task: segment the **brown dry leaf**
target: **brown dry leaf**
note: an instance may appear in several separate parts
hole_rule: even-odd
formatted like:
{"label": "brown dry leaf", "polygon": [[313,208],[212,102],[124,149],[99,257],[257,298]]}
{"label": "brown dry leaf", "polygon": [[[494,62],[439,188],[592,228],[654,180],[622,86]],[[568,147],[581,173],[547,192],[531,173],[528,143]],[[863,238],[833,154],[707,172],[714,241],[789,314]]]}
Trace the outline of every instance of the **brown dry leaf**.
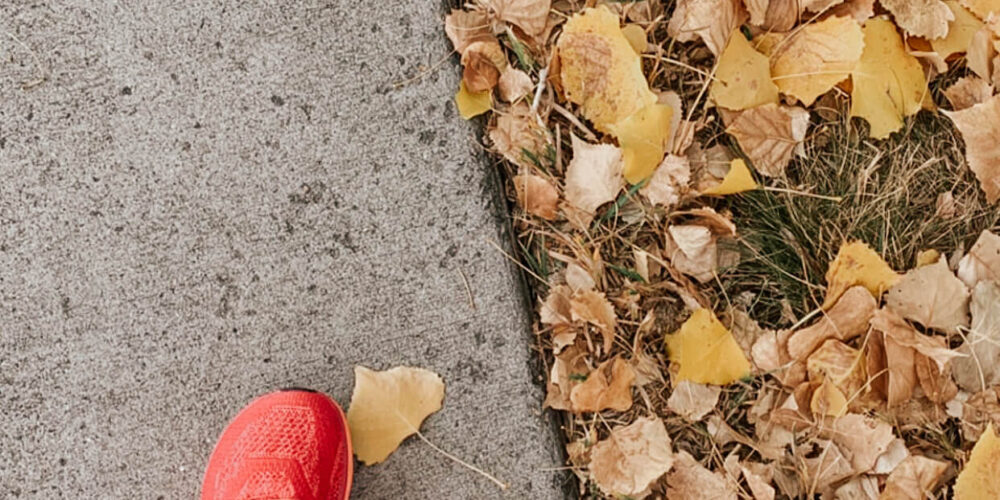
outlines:
{"label": "brown dry leaf", "polygon": [[532,90],[534,85],[529,75],[523,71],[512,66],[508,66],[500,75],[498,83],[498,88],[501,99],[507,102],[513,103],[529,95]]}
{"label": "brown dry leaf", "polygon": [[501,154],[509,161],[524,168],[532,167],[533,163],[525,151],[536,156],[541,156],[552,143],[552,138],[548,130],[537,122],[527,103],[519,103],[510,107],[507,112],[498,114],[496,126],[491,129],[488,134],[497,152]]}
{"label": "brown dry leaf", "polygon": [[966,52],[971,44],[973,36],[983,27],[983,23],[955,0],[945,0],[945,3],[952,12],[955,18],[950,24],[947,36],[930,40],[933,50],[942,58],[947,58],[953,54]]}
{"label": "brown dry leaf", "polygon": [[986,101],[994,94],[994,86],[989,82],[977,76],[971,75],[959,79],[954,84],[944,91],[944,95],[952,105],[955,111],[963,110]]}
{"label": "brown dry leaf", "polygon": [[543,407],[548,407],[560,410],[569,411],[573,407],[570,398],[573,387],[578,384],[579,379],[586,376],[589,371],[586,361],[588,354],[585,349],[577,345],[570,345],[556,355],[551,368],[547,385],[547,392]]}
{"label": "brown dry leaf", "polygon": [[741,148],[751,161],[754,167],[762,174],[768,176],[781,176],[791,159],[796,147],[804,140],[809,124],[809,112],[802,108],[785,106],[774,104],[767,104],[741,112],[726,131],[739,142]]}
{"label": "brown dry leaf", "polygon": [[996,203],[1000,196],[1000,94],[984,102],[963,110],[943,113],[950,118],[961,133],[965,142],[967,163],[978,179],[989,203]]}
{"label": "brown dry leaf", "polygon": [[679,203],[682,195],[688,188],[690,182],[691,170],[689,160],[685,157],[667,154],[647,183],[638,191],[652,203],[662,205],[666,207],[673,207]]}
{"label": "brown dry leaf", "polygon": [[667,402],[667,408],[690,422],[698,422],[713,409],[717,403],[722,389],[717,386],[710,386],[685,380],[678,383],[674,388]]}
{"label": "brown dry leaf", "polygon": [[[847,398],[843,392],[827,379],[821,378],[822,382],[813,390],[809,405],[810,410],[813,414],[822,416],[838,418],[845,415],[848,410],[848,402]],[[806,391],[812,386],[807,382],[800,385],[801,389]]]}
{"label": "brown dry leaf", "polygon": [[674,268],[683,273],[687,274],[704,283],[713,280],[717,266],[717,250],[716,239],[709,228],[699,225],[673,225],[668,228],[665,253]]}
{"label": "brown dry leaf", "polygon": [[724,475],[709,470],[703,466],[686,451],[682,451],[676,455],[673,468],[667,476],[667,498],[673,498],[689,500],[734,500],[738,499],[738,494],[731,482],[727,481]]}
{"label": "brown dry leaf", "polygon": [[439,375],[425,369],[409,367],[397,367],[380,373],[361,366],[355,366],[355,384],[347,416],[354,452],[358,459],[366,465],[372,465],[384,461],[409,436],[417,432],[424,419],[441,408],[445,389],[444,383]]}
{"label": "brown dry leaf", "polygon": [[702,308],[694,311],[677,332],[667,336],[666,343],[671,363],[677,366],[676,381],[687,380],[704,384],[725,385],[740,379],[750,373],[750,366],[745,355],[730,333],[710,310]]}
{"label": "brown dry leaf", "polygon": [[1000,477],[997,473],[997,467],[1000,462],[1000,440],[994,431],[992,424],[988,424],[985,430],[976,443],[971,453],[969,460],[957,478],[954,488],[955,500],[984,500],[1000,498]]}
{"label": "brown dry leaf", "polygon": [[[915,370],[919,384],[928,400],[937,403],[945,403],[954,398],[958,391],[958,387],[952,379],[951,364],[946,365],[942,368],[932,359],[918,353],[915,357]],[[929,337],[934,342],[941,348],[948,348],[944,337]]]}
{"label": "brown dry leaf", "polygon": [[632,388],[636,375],[629,363],[618,357],[604,362],[587,375],[586,380],[572,388],[570,395],[571,408],[574,413],[597,412],[606,410],[625,411],[632,407]]}
{"label": "brown dry leaf", "polygon": [[671,448],[671,441],[663,423],[658,417],[643,417],[626,426],[615,427],[608,438],[594,445],[591,451],[591,459],[589,469],[591,478],[605,494],[612,496],[626,496],[637,499],[645,498],[652,484],[671,469],[675,462],[675,458]]}
{"label": "brown dry leaf", "polygon": [[567,285],[575,292],[594,289],[596,285],[593,275],[589,271],[576,262],[572,262],[567,265],[565,272],[565,277]]}
{"label": "brown dry leaf", "polygon": [[801,446],[795,448],[796,458],[803,468],[800,480],[807,487],[810,494],[804,497],[811,497],[818,493],[827,492],[835,484],[853,475],[854,471],[849,459],[843,455],[839,447],[832,440],[825,440],[813,439]]}
{"label": "brown dry leaf", "polygon": [[770,2],[770,0],[744,0],[744,4],[749,16],[749,23],[755,26],[759,26],[764,24]]}
{"label": "brown dry leaf", "polygon": [[501,71],[506,70],[508,66],[506,58],[500,45],[495,39],[488,41],[477,41],[469,44],[462,54],[461,63],[463,67],[463,81],[470,92],[480,92],[490,90],[497,85]]}
{"label": "brown dry leaf", "polygon": [[678,41],[688,42],[700,37],[712,53],[718,56],[726,45],[732,33],[743,23],[747,16],[740,0],[680,0],[676,6],[667,28],[669,35]]}
{"label": "brown dry leaf", "polygon": [[550,288],[548,296],[542,303],[540,307],[540,321],[544,324],[552,325],[567,324],[572,322],[571,304],[570,301],[573,291],[570,287],[563,285],[560,285]]}
{"label": "brown dry leaf", "polygon": [[824,310],[830,308],[846,290],[854,286],[861,285],[868,289],[877,300],[882,294],[896,283],[900,278],[876,252],[863,242],[856,241],[842,244],[836,257],[831,263],[825,276],[827,283],[827,293],[823,306]]}
{"label": "brown dry leaf", "polygon": [[834,500],[878,500],[879,496],[879,487],[877,477],[865,475],[853,478],[841,485],[834,491]]}
{"label": "brown dry leaf", "polygon": [[1000,0],[959,0],[960,3],[980,18],[984,20],[988,18],[991,13],[1000,12]]}
{"label": "brown dry leaf", "polygon": [[614,331],[617,324],[617,318],[613,306],[602,293],[591,290],[584,290],[574,294],[571,300],[571,314],[574,321],[585,321],[597,327],[603,338],[603,352],[609,353],[614,341]]}
{"label": "brown dry leaf", "polygon": [[551,0],[484,0],[484,6],[499,19],[514,25],[518,27],[531,37],[535,37],[544,33],[546,29]]}
{"label": "brown dry leaf", "polygon": [[869,339],[868,370],[872,377],[871,387],[886,397],[888,406],[894,407],[909,400],[918,381],[916,370],[917,357],[924,356],[933,361],[938,370],[943,372],[950,361],[960,355],[932,338],[919,333],[895,313],[883,308],[877,311],[871,322],[873,328],[884,335],[876,334]]}
{"label": "brown dry leaf", "polygon": [[773,467],[768,466],[760,463],[748,462],[739,467],[746,482],[753,496],[754,500],[773,500],[775,497],[775,489],[771,485],[773,474]]}
{"label": "brown dry leaf", "polygon": [[555,187],[544,178],[533,174],[526,174],[513,177],[518,203],[522,209],[529,213],[547,220],[554,220],[557,215],[557,207],[559,196]]}
{"label": "brown dry leaf", "polygon": [[468,11],[453,9],[445,19],[445,32],[456,50],[461,56],[469,45],[475,42],[496,40],[491,32],[486,13],[481,11]]}
{"label": "brown dry leaf", "polygon": [[904,318],[917,322],[927,327],[956,334],[959,327],[969,327],[968,307],[969,303],[969,289],[954,274],[949,268],[945,259],[941,258],[934,264],[921,267],[907,272],[899,282],[887,291],[885,300],[887,307]]}
{"label": "brown dry leaf", "polygon": [[893,470],[904,460],[911,455],[910,454],[904,439],[898,438],[891,442],[884,453],[878,457],[872,472],[876,474],[889,474]]}
{"label": "brown dry leaf", "polygon": [[964,343],[956,351],[969,356],[954,360],[952,365],[955,381],[964,389],[971,392],[977,392],[1000,383],[1000,287],[994,281],[984,281],[977,284],[974,289],[970,306],[972,314],[972,325]]}
{"label": "brown dry leaf", "polygon": [[[852,401],[852,407],[857,405],[859,396],[864,389],[866,380],[865,369],[865,360],[861,351],[850,347],[839,341],[830,339],[824,342],[822,346],[810,355],[806,363],[806,368],[809,380],[831,385],[840,393],[840,397]],[[834,408],[827,405],[828,409]]]}
{"label": "brown dry leaf", "polygon": [[603,144],[589,144],[573,135],[572,139],[573,157],[566,170],[564,194],[566,201],[564,212],[569,220],[579,229],[587,229],[593,219],[597,208],[606,203],[615,199],[624,184],[622,173],[622,151],[613,145]]}
{"label": "brown dry leaf", "polygon": [[877,307],[877,303],[867,289],[861,286],[849,288],[830,309],[824,313],[823,317],[810,326],[797,331],[790,336],[787,341],[787,349],[790,356],[799,361],[805,360],[818,346],[828,339],[849,340],[867,331],[869,323]]}
{"label": "brown dry leaf", "polygon": [[992,63],[997,51],[992,41],[993,35],[989,27],[984,26],[974,33],[966,51],[966,66],[977,75],[988,80],[992,78]]}
{"label": "brown dry leaf", "polygon": [[732,36],[718,60],[714,79],[710,88],[710,96],[717,105],[732,110],[742,110],[772,103],[778,103],[778,89],[771,78],[769,62],[768,58],[755,50],[749,41],[744,36]]}
{"label": "brown dry leaf", "polygon": [[933,337],[920,333],[902,318],[885,307],[875,312],[871,322],[873,328],[886,334],[887,338],[891,338],[901,346],[913,349],[918,353],[931,359],[942,369],[953,359],[962,355],[941,345]]}
{"label": "brown dry leaf", "polygon": [[821,95],[832,89],[839,82],[847,78],[854,69],[861,57],[864,44],[864,36],[860,25],[855,19],[848,17],[831,17],[824,20],[804,26],[784,41],[771,56],[771,74],[781,92],[802,101],[804,105],[809,106]]}
{"label": "brown dry leaf", "polygon": [[832,16],[843,17],[847,16],[855,18],[859,23],[863,23],[874,15],[874,10],[875,0],[846,0],[848,1],[834,7],[828,12]]}
{"label": "brown dry leaf", "polygon": [[893,426],[884,421],[858,414],[848,414],[831,422],[829,431],[831,439],[850,462],[855,474],[862,474],[872,471],[879,457],[887,451],[896,438],[893,433]]}
{"label": "brown dry leaf", "polygon": [[986,280],[1000,282],[1000,237],[988,230],[984,230],[968,253],[959,262],[956,274],[968,287],[973,288],[978,282]]}
{"label": "brown dry leaf", "polygon": [[916,455],[912,455],[897,466],[887,478],[885,487],[880,498],[886,500],[921,500],[932,497],[936,483],[948,467],[947,463]]}
{"label": "brown dry leaf", "polygon": [[893,14],[896,23],[911,35],[931,39],[941,38],[947,36],[949,29],[949,23],[955,19],[955,15],[942,0],[880,0],[881,5]]}

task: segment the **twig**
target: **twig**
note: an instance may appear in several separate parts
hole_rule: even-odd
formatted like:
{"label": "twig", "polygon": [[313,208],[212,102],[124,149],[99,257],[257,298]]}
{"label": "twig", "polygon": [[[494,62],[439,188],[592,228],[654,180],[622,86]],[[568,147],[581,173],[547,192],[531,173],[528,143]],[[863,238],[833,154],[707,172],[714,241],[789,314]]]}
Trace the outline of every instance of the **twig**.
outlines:
{"label": "twig", "polygon": [[822,195],[801,191],[784,188],[773,187],[769,186],[765,186],[761,188],[766,191],[783,193],[826,200],[836,202],[842,202],[844,198],[837,196],[832,196]]}
{"label": "twig", "polygon": [[456,268],[457,271],[463,280],[470,306],[473,310],[477,309],[474,299],[470,284],[467,277],[462,269]]}
{"label": "twig", "polygon": [[587,140],[593,142],[597,142],[598,140],[597,136],[592,132],[570,112],[557,103],[553,102],[552,105],[554,110],[556,111],[565,118],[582,132]]}
{"label": "twig", "polygon": [[416,435],[434,450],[457,463],[485,477],[495,484],[502,490],[507,490],[510,486],[483,470],[475,466],[464,461],[440,448],[430,441],[417,429]]}

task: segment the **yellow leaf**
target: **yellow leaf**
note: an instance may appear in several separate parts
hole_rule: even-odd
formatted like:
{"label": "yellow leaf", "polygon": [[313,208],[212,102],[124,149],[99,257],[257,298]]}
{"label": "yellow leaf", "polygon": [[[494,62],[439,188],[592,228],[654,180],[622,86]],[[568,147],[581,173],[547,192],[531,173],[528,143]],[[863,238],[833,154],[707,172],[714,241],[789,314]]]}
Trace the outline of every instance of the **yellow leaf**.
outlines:
{"label": "yellow leaf", "polygon": [[925,249],[918,253],[916,260],[916,267],[918,268],[933,264],[937,262],[940,258],[940,254],[937,250],[933,249]]}
{"label": "yellow leaf", "polygon": [[398,367],[382,372],[376,372],[362,366],[355,366],[355,385],[347,417],[354,451],[359,460],[369,466],[384,461],[409,436],[417,432],[424,419],[441,408],[444,395],[444,384],[440,376],[425,369],[409,367]]}
{"label": "yellow leaf", "polygon": [[625,180],[634,185],[650,176],[663,159],[667,141],[671,128],[671,119],[673,111],[670,106],[662,104],[652,104],[643,108],[621,121],[611,126],[612,133],[618,137],[623,154],[624,164],[623,173]]}
{"label": "yellow leaf", "polygon": [[1000,0],[960,0],[961,4],[981,19],[986,20],[991,13],[995,13],[1000,12]]}
{"label": "yellow leaf", "polygon": [[636,24],[628,24],[622,28],[623,34],[629,42],[633,49],[637,54],[641,54],[647,48],[648,42],[647,36],[645,30],[640,26]]}
{"label": "yellow leaf", "polygon": [[812,104],[816,98],[830,90],[852,72],[860,59],[864,43],[864,37],[860,24],[852,17],[831,17],[822,21],[805,25],[775,48],[771,56],[771,76],[781,92],[798,99],[807,106]]}
{"label": "yellow leaf", "polygon": [[976,32],[983,27],[983,23],[970,12],[954,0],[946,0],[945,3],[953,13],[955,18],[950,24],[947,36],[930,40],[931,47],[941,58],[946,58],[953,54],[966,52]]}
{"label": "yellow leaf", "polygon": [[710,89],[710,94],[715,103],[722,107],[734,110],[742,110],[770,103],[778,103],[778,89],[772,80],[768,58],[755,50],[749,41],[739,33],[735,33],[730,39],[717,64],[715,78]]}
{"label": "yellow leaf", "polygon": [[757,189],[759,186],[754,180],[749,169],[742,159],[732,159],[730,169],[720,184],[703,191],[702,194],[711,195],[723,195],[734,194]]}
{"label": "yellow leaf", "polygon": [[865,46],[860,62],[852,73],[853,86],[850,116],[864,118],[871,126],[870,136],[881,139],[902,128],[903,118],[917,113],[929,95],[923,70],[918,60],[907,52],[894,25],[886,19],[876,18],[867,21],[863,29]]}
{"label": "yellow leaf", "polygon": [[472,93],[466,87],[464,80],[460,83],[460,88],[455,98],[456,104],[460,115],[467,120],[479,115],[491,109],[492,99],[490,90]]}
{"label": "yellow leaf", "polygon": [[992,427],[992,423],[988,423],[987,427],[973,448],[969,460],[955,482],[954,493],[956,500],[988,500],[1000,498],[1000,477],[997,473],[997,466],[1000,461],[1000,440]]}
{"label": "yellow leaf", "polygon": [[750,374],[750,365],[744,353],[731,334],[709,309],[697,309],[678,331],[667,337],[666,342],[671,362],[678,364],[677,381],[687,380],[704,384],[726,385]]}
{"label": "yellow leaf", "polygon": [[810,403],[810,409],[814,414],[835,417],[839,417],[843,416],[847,413],[848,405],[845,395],[835,386],[824,378],[822,383],[813,393]]}
{"label": "yellow leaf", "polygon": [[897,282],[900,278],[878,254],[863,242],[857,241],[843,244],[840,248],[836,257],[831,263],[826,274],[827,288],[827,293],[823,306],[824,310],[833,305],[846,290],[857,285],[863,286],[869,290],[876,299]]}

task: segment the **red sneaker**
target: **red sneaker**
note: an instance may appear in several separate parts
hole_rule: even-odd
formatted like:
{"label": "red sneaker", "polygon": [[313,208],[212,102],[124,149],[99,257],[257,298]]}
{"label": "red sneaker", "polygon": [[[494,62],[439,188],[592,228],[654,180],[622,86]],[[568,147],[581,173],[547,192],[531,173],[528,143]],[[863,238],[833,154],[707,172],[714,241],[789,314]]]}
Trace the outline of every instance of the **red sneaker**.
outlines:
{"label": "red sneaker", "polygon": [[335,402],[321,393],[298,389],[275,392],[258,398],[241,411],[225,430],[217,443],[207,466],[202,489],[202,500],[260,500],[283,499],[306,500],[347,500],[352,483],[353,461],[350,437],[343,412]]}

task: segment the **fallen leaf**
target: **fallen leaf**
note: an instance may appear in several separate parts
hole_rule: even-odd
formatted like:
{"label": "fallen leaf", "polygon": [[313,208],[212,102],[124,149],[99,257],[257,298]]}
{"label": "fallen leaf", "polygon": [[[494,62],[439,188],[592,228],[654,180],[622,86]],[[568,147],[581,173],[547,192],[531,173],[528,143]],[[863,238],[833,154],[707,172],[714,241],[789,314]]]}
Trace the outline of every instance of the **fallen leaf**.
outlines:
{"label": "fallen leaf", "polygon": [[896,438],[894,434],[892,425],[881,420],[858,414],[848,414],[834,420],[830,425],[830,438],[850,462],[855,474],[867,473],[873,469],[880,456],[887,451]]}
{"label": "fallen leaf", "polygon": [[606,410],[625,411],[632,407],[632,388],[636,375],[629,363],[617,357],[604,362],[587,375],[586,380],[572,388],[570,395],[571,408],[574,413],[597,412]]}
{"label": "fallen leaf", "polygon": [[1000,12],[1000,0],[959,0],[960,3],[980,18],[984,20],[988,18],[991,13]]}
{"label": "fallen leaf", "polygon": [[697,309],[685,322],[678,331],[666,338],[668,352],[671,362],[678,365],[676,378],[677,382],[686,380],[704,384],[726,385],[750,374],[750,366],[745,355],[730,333],[709,309]]}
{"label": "fallen leaf", "polygon": [[[998,393],[999,387],[995,386],[971,395],[964,393],[966,400],[960,405],[961,411],[960,419],[962,434],[965,439],[970,441],[978,439],[983,433],[988,425],[1000,426],[1000,397]],[[960,391],[959,396],[964,395]]]}
{"label": "fallen leaf", "polygon": [[744,0],[744,4],[749,16],[749,23],[756,26],[760,26],[765,22],[769,4],[771,3],[770,0]]}
{"label": "fallen leaf", "polygon": [[645,30],[640,26],[636,24],[628,24],[622,28],[623,34],[629,42],[633,49],[637,54],[641,54],[647,49],[648,41]]}
{"label": "fallen leaf", "polygon": [[594,289],[596,285],[593,275],[586,269],[578,263],[573,262],[566,265],[565,276],[567,285],[575,292]]}
{"label": "fallen leaf", "polygon": [[519,27],[528,35],[534,37],[540,35],[545,32],[550,8],[551,0],[484,0],[484,5],[499,19]]}
{"label": "fallen leaf", "polygon": [[895,23],[912,35],[929,39],[941,38],[947,35],[949,31],[949,22],[954,20],[955,16],[951,9],[941,0],[880,0],[881,5],[893,14]]}
{"label": "fallen leaf", "polygon": [[622,176],[622,157],[621,150],[613,145],[603,144],[589,144],[573,135],[572,140],[573,157],[566,170],[564,195],[567,203],[564,211],[568,219],[580,229],[587,229],[593,219],[597,208],[615,198],[624,184]]}
{"label": "fallen leaf", "polygon": [[896,467],[887,478],[885,487],[880,498],[886,500],[922,500],[933,496],[934,487],[941,476],[948,467],[947,463],[916,455],[911,455]]}
{"label": "fallen leaf", "polygon": [[994,87],[990,82],[974,75],[970,75],[959,79],[947,89],[943,92],[945,96],[951,104],[955,111],[966,109],[989,100],[992,96],[994,92]]}
{"label": "fallen leaf", "polygon": [[901,346],[912,349],[918,353],[931,359],[942,369],[952,360],[963,356],[936,341],[934,337],[920,333],[901,317],[887,308],[884,307],[875,312],[871,322],[873,328],[886,334],[887,338],[891,338]]}
{"label": "fallen leaf", "polygon": [[809,106],[820,96],[848,77],[860,60],[864,43],[864,36],[860,25],[855,19],[848,17],[831,17],[824,20],[804,26],[789,37],[784,42],[771,56],[771,74],[780,91],[801,101],[804,105]]}
{"label": "fallen leaf", "polygon": [[586,361],[588,354],[584,349],[574,344],[567,347],[556,355],[550,370],[546,396],[543,406],[561,410],[568,411],[572,409],[571,394],[573,388],[580,383],[580,379],[586,376],[589,371]]}
{"label": "fallen leaf", "polygon": [[742,112],[725,130],[739,142],[740,147],[760,173],[767,176],[781,176],[790,161],[797,146],[804,140],[809,124],[809,112],[802,108],[785,106],[774,104],[767,104]]}
{"label": "fallen leaf", "polygon": [[675,456],[674,466],[667,476],[666,480],[667,488],[666,498],[673,498],[689,500],[736,500],[738,496],[737,492],[731,483],[721,474],[709,470],[696,461],[687,451],[682,451]]}
{"label": "fallen leaf", "polygon": [[953,361],[953,373],[955,381],[964,389],[971,392],[977,392],[1000,383],[1000,287],[994,281],[982,281],[974,287],[970,306],[972,317],[972,324],[963,344],[956,350],[960,353],[969,355]]}
{"label": "fallen leaf", "polygon": [[522,209],[530,214],[535,215],[547,220],[554,220],[557,215],[557,207],[559,196],[555,187],[544,178],[533,174],[525,174],[513,177],[518,203]]}
{"label": "fallen leaf", "polygon": [[1000,236],[984,229],[968,254],[959,261],[956,274],[968,287],[973,288],[981,281],[995,281],[1000,282]]}
{"label": "fallen leaf", "polygon": [[707,189],[703,190],[701,194],[708,195],[724,195],[735,194],[758,189],[758,184],[754,180],[750,171],[742,159],[733,159],[730,164],[730,169],[720,183]]}
{"label": "fallen leaf", "polygon": [[603,341],[603,349],[605,353],[610,352],[614,339],[614,331],[617,324],[617,318],[613,307],[604,294],[593,290],[584,290],[574,294],[570,304],[573,321],[585,321],[595,326],[602,333]]}
{"label": "fallen leaf", "polygon": [[546,150],[552,146],[552,138],[548,130],[537,121],[528,104],[524,103],[517,103],[509,108],[506,112],[497,114],[496,125],[490,129],[488,134],[497,152],[513,164],[526,168],[538,167],[532,159],[532,155],[536,158],[543,157]]}
{"label": "fallen leaf", "polygon": [[675,386],[667,402],[667,408],[690,422],[698,422],[713,409],[717,403],[721,392],[721,388],[683,380]]}
{"label": "fallen leaf", "polygon": [[360,461],[369,466],[384,461],[409,436],[417,432],[425,418],[441,408],[444,395],[444,383],[439,375],[425,369],[409,367],[397,367],[380,373],[361,366],[355,366],[355,384],[347,416],[354,453]]}
{"label": "fallen leaf", "polygon": [[703,283],[713,279],[717,266],[717,250],[716,239],[709,228],[704,226],[690,224],[692,225],[672,225],[668,227],[665,253],[672,266],[678,271],[691,276]]}
{"label": "fallen leaf", "polygon": [[969,460],[957,477],[954,488],[955,500],[991,499],[1000,498],[1000,477],[997,473],[997,465],[1000,461],[1000,440],[994,431],[992,424],[989,424],[973,448]]}
{"label": "fallen leaf", "polygon": [[572,319],[571,306],[570,300],[572,296],[573,291],[570,287],[563,285],[559,285],[554,287],[550,288],[549,293],[540,306],[540,320],[543,324],[554,325],[571,323]]}
{"label": "fallen leaf", "polygon": [[973,35],[983,27],[983,23],[955,0],[945,0],[944,2],[952,12],[955,20],[950,23],[947,35],[929,40],[933,49],[941,58],[947,58],[953,54],[966,52],[972,41]]}
{"label": "fallen leaf", "polygon": [[878,300],[884,292],[894,285],[900,278],[876,252],[863,242],[857,241],[842,244],[836,257],[831,263],[825,276],[827,283],[827,291],[823,306],[824,309],[829,309],[847,289],[859,285],[864,286]]}
{"label": "fallen leaf", "polygon": [[[918,60],[908,53],[894,25],[888,20],[877,18],[866,21],[864,28],[864,48],[860,61],[852,72],[852,86],[850,117],[862,117],[871,125],[870,134],[873,138],[882,139],[901,128],[905,117],[916,114],[928,98],[929,93],[923,70]],[[907,4],[908,0],[893,0],[901,4]],[[941,2],[942,7],[950,14],[950,10]]]}
{"label": "fallen leaf", "polygon": [[977,75],[985,79],[990,80],[992,76],[992,62],[997,53],[996,48],[992,42],[993,35],[989,27],[984,26],[974,33],[966,51],[966,66]]}
{"label": "fallen leaf", "polygon": [[866,475],[853,478],[841,485],[835,490],[834,495],[835,500],[879,500],[879,487],[877,477]]}
{"label": "fallen leaf", "polygon": [[908,272],[891,288],[887,291],[885,299],[887,307],[904,318],[917,322],[927,327],[956,334],[959,327],[969,327],[968,309],[969,301],[969,291],[963,282],[956,277],[949,268],[945,259],[941,258],[934,264],[917,268]]}
{"label": "fallen leaf", "polygon": [[478,92],[472,92],[467,89],[464,79],[460,83],[460,88],[455,98],[456,106],[461,117],[468,120],[483,113],[490,110],[492,105],[492,96],[489,90]]}
{"label": "fallen leaf", "polygon": [[605,494],[612,496],[626,496],[637,499],[645,498],[652,483],[668,472],[675,462],[670,439],[663,423],[659,418],[646,417],[637,419],[629,425],[614,428],[607,439],[598,442],[592,449],[589,469],[590,477]]}
{"label": "fallen leaf", "polygon": [[827,379],[822,379],[820,385],[813,391],[809,407],[813,414],[837,418],[846,414],[848,410],[848,403],[846,395]]}
{"label": "fallen leaf", "polygon": [[962,135],[965,145],[967,163],[978,179],[989,203],[996,203],[1000,196],[1000,94],[964,110],[943,113],[951,119]]}
{"label": "fallen leaf", "polygon": [[[959,389],[952,378],[952,368],[951,363],[941,367],[932,359],[918,353],[915,357],[915,370],[919,384],[926,398],[935,403],[945,403],[955,397]],[[947,343],[943,337],[928,337],[941,348],[947,348]]]}
{"label": "fallen leaf", "polygon": [[847,290],[830,309],[824,312],[822,317],[810,326],[796,331],[787,339],[787,351],[792,358],[802,361],[824,342],[829,339],[835,339],[846,341],[866,332],[870,321],[877,307],[877,303],[868,290],[862,286],[855,286]]}
{"label": "fallen leaf", "polygon": [[679,0],[669,21],[667,29],[669,35],[678,41],[687,42],[700,38],[714,55],[718,56],[726,45],[731,35],[743,22],[747,16],[740,0]]}
{"label": "fallen leaf", "polygon": [[[810,381],[818,381],[836,388],[846,408],[848,399],[854,407],[865,387],[866,378],[865,373],[864,358],[861,351],[848,346],[840,341],[830,339],[826,341],[814,352],[810,355],[806,363],[807,374]],[[844,414],[839,411],[833,417]],[[826,408],[835,408],[830,405]]]}
{"label": "fallen leaf", "polygon": [[749,462],[740,467],[743,476],[753,496],[754,500],[774,500],[776,491],[771,485],[773,470],[764,464]]}
{"label": "fallen leaf", "polygon": [[663,159],[671,132],[673,109],[667,105],[656,103],[644,107],[620,121],[609,126],[611,133],[616,136],[622,149],[624,162],[623,175],[626,181],[632,184],[637,184],[651,175]]}
{"label": "fallen leaf", "polygon": [[778,102],[778,88],[771,79],[769,59],[756,50],[744,36],[732,36],[718,60],[714,79],[710,88],[710,96],[717,105],[733,110],[741,110]]}
{"label": "fallen leaf", "polygon": [[445,19],[445,32],[460,56],[469,45],[475,42],[495,40],[495,36],[491,33],[486,13],[482,11],[468,11],[453,9]]}
{"label": "fallen leaf", "polygon": [[874,8],[875,0],[848,0],[832,8],[829,12],[830,16],[844,17],[847,16],[852,17],[860,23],[863,23],[874,15]]}
{"label": "fallen leaf", "polygon": [[665,157],[648,181],[638,192],[644,196],[652,203],[670,207],[677,205],[680,201],[682,195],[687,189],[690,182],[691,170],[688,158],[670,154]]}
{"label": "fallen leaf", "polygon": [[802,468],[800,481],[805,484],[811,493],[821,493],[831,489],[832,485],[854,475],[854,470],[848,458],[844,456],[839,447],[832,440],[825,440],[813,439],[795,448],[795,455]]}
{"label": "fallen leaf", "polygon": [[501,71],[508,67],[506,58],[499,44],[495,39],[488,41],[477,41],[470,44],[462,54],[461,63],[463,67],[463,81],[470,92],[476,92],[489,91],[497,85]]}
{"label": "fallen leaf", "polygon": [[889,474],[904,460],[911,455],[904,440],[900,438],[895,438],[889,445],[883,453],[878,457],[872,470],[876,474]]}
{"label": "fallen leaf", "polygon": [[508,66],[500,75],[498,83],[499,96],[506,102],[513,103],[529,95],[533,89],[534,85],[529,75],[523,71],[512,66]]}

